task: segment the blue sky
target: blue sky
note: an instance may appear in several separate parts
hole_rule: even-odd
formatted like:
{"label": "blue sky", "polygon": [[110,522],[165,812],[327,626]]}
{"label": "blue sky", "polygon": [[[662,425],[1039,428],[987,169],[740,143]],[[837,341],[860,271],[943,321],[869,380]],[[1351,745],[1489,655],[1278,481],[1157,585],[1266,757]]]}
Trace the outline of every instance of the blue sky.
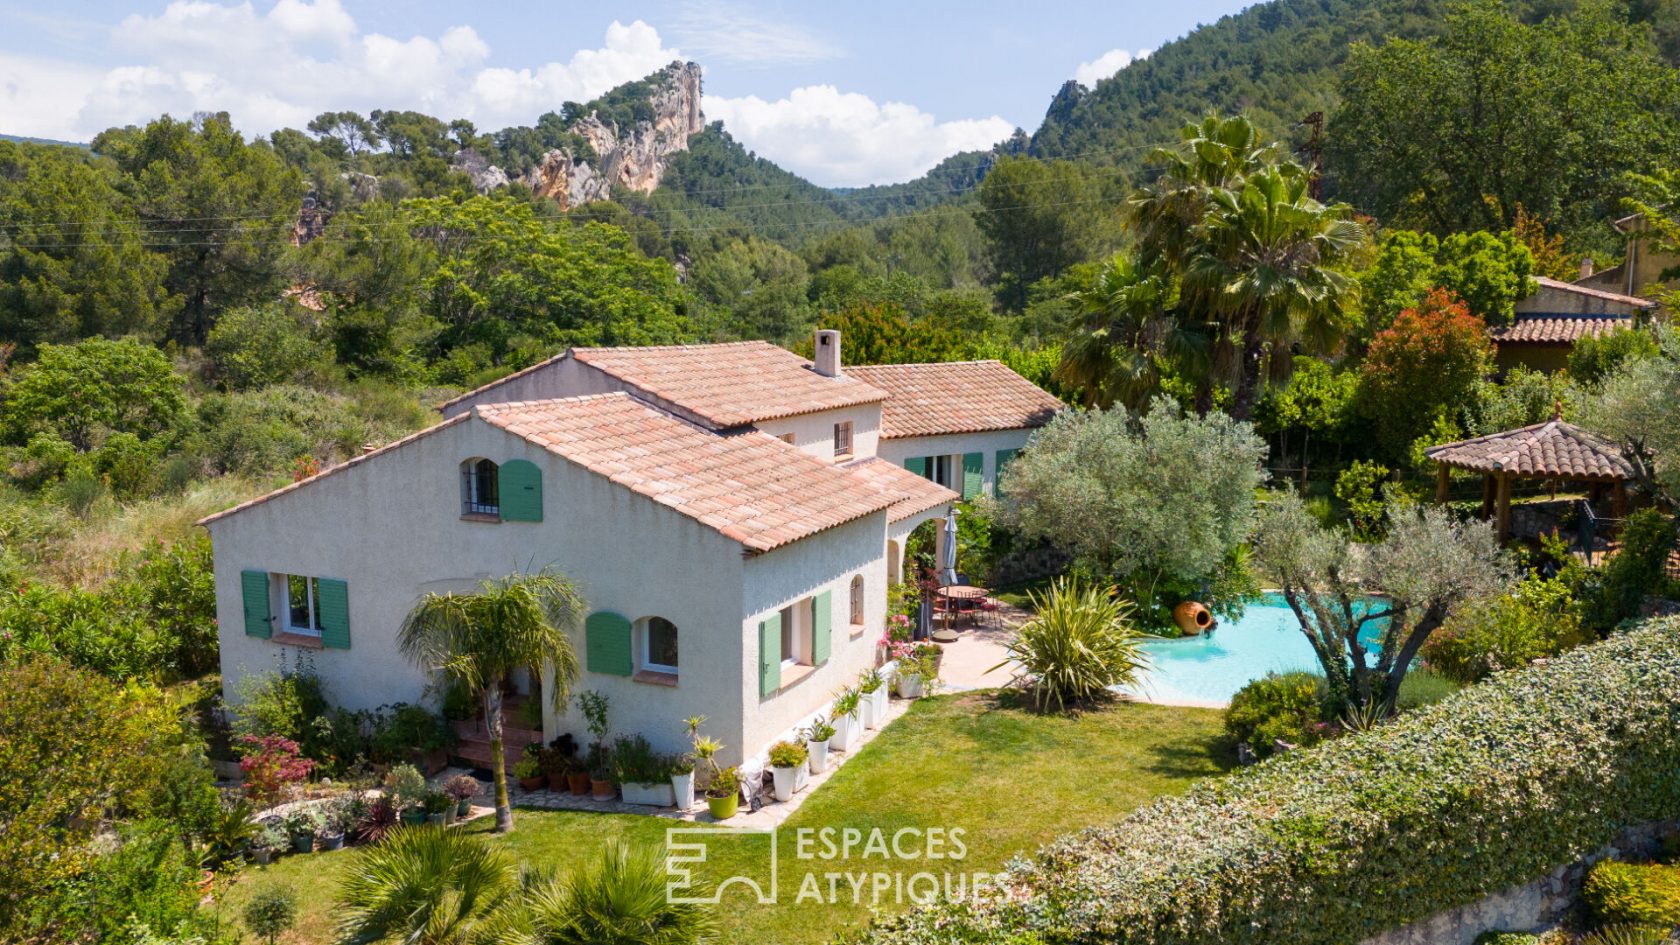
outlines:
{"label": "blue sky", "polygon": [[1241,0],[1183,0],[1177,3],[1079,0],[1052,3],[854,2],[826,4],[712,0],[602,4],[548,3],[408,3],[391,0],[169,0],[125,4],[0,0],[0,132],[83,140],[108,125],[140,122],[165,111],[229,110],[241,128],[258,135],[329,109],[416,108],[445,118],[469,116],[484,130],[525,122],[569,99],[585,99],[681,56],[706,67],[704,110],[755,151],[821,184],[837,186],[909,180],[954,151],[989,145],[1015,127],[1035,128],[1052,93],[1069,77],[1092,81],[1197,26],[1247,5]]}

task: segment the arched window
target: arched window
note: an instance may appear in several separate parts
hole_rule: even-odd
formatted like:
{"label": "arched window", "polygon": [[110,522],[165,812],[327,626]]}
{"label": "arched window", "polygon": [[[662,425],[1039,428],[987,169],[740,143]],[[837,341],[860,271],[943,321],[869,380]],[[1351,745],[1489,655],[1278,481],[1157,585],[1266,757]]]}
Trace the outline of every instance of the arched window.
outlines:
{"label": "arched window", "polygon": [[462,482],[463,514],[471,515],[500,516],[499,471],[497,464],[488,459],[476,458],[467,460],[461,464]]}
{"label": "arched window", "polygon": [[865,622],[864,611],[864,580],[862,574],[853,576],[850,586],[850,623],[855,633],[862,628]]}
{"label": "arched window", "polygon": [[640,669],[651,672],[677,674],[679,665],[678,627],[667,619],[655,616],[641,620],[640,647]]}

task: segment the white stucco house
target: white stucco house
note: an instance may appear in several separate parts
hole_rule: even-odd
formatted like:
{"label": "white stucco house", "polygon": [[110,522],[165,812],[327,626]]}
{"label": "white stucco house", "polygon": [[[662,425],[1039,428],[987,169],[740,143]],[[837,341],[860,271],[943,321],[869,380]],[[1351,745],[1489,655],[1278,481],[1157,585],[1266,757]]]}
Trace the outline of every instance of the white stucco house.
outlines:
{"label": "white stucco house", "polygon": [[[401,620],[423,593],[470,589],[481,579],[553,567],[577,582],[591,611],[575,646],[583,669],[573,687],[607,694],[614,734],[641,734],[663,752],[685,748],[681,719],[703,713],[731,764],[753,757],[828,706],[835,690],[875,663],[889,583],[900,579],[904,538],[919,523],[942,517],[955,499],[993,488],[998,470],[1062,404],[997,362],[841,368],[839,334],[820,332],[815,364],[765,342],[639,348],[575,349],[448,402],[439,424],[204,520],[213,540],[224,694],[234,703],[240,678],[307,651],[333,702],[355,709],[427,698],[428,673],[404,660],[394,646]],[[542,737],[588,736],[575,708],[544,714]]]}

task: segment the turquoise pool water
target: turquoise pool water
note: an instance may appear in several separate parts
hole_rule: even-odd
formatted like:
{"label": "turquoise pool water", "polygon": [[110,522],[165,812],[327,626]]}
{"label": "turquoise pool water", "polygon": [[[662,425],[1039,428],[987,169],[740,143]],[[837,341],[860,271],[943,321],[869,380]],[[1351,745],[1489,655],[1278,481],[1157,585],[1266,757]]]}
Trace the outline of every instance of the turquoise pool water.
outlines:
{"label": "turquoise pool water", "polygon": [[[1320,669],[1318,661],[1294,616],[1280,595],[1267,595],[1234,620],[1224,620],[1213,634],[1190,638],[1151,640],[1144,645],[1152,660],[1152,670],[1140,685],[1129,690],[1133,695],[1159,702],[1224,704],[1247,682],[1273,672]],[[1361,637],[1370,646],[1380,629],[1373,623]]]}

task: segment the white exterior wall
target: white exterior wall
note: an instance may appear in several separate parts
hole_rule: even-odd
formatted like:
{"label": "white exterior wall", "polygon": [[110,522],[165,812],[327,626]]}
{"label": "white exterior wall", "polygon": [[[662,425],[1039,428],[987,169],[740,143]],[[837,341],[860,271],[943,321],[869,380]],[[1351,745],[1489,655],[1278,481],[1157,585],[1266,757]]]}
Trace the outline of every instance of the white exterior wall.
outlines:
{"label": "white exterior wall", "polygon": [[881,416],[881,406],[878,402],[764,421],[754,424],[758,430],[779,438],[793,434],[792,444],[804,452],[830,463],[834,460],[833,439],[835,424],[850,421],[853,425],[853,454],[848,460],[875,456],[878,447]]}
{"label": "white exterior wall", "polygon": [[[348,582],[351,649],[307,650],[334,704],[366,709],[397,701],[422,701],[428,677],[397,653],[396,638],[401,620],[424,591],[468,590],[477,580],[552,566],[576,580],[592,610],[611,609],[633,620],[657,614],[678,624],[681,672],[675,689],[582,670],[573,691],[595,688],[609,695],[614,734],[642,733],[662,752],[686,748],[681,719],[696,713],[710,716],[708,728],[739,748],[743,726],[741,631],[743,563],[739,544],[688,518],[480,421],[468,420],[209,524],[213,541],[224,692],[231,702],[244,673],[266,671],[303,650],[244,634],[240,572],[254,570],[343,579]],[[543,470],[544,521],[487,523],[462,521],[459,462],[473,456],[531,460]],[[568,730],[587,743],[581,718],[546,719],[548,738]],[[585,668],[588,659],[581,637],[574,642]]]}
{"label": "white exterior wall", "polygon": [[[826,713],[835,691],[875,664],[875,646],[884,628],[886,603],[885,515],[882,511],[745,560],[745,617],[739,627],[746,644],[740,654],[738,696],[747,707],[745,732],[731,747],[731,763],[764,753],[769,745],[819,712]],[[759,622],[790,605],[826,590],[832,593],[833,614],[830,659],[794,682],[784,681],[783,688],[769,696],[759,695]],[[864,620],[858,633],[849,623],[850,582],[856,573],[864,576]]]}
{"label": "white exterior wall", "polygon": [[990,494],[994,493],[997,474],[996,465],[996,454],[998,450],[1023,448],[1035,430],[1029,428],[923,437],[884,438],[879,441],[876,455],[901,467],[907,458],[944,455],[952,457],[952,489],[961,492],[961,456],[966,453],[980,452],[984,455],[983,478],[983,492]]}

